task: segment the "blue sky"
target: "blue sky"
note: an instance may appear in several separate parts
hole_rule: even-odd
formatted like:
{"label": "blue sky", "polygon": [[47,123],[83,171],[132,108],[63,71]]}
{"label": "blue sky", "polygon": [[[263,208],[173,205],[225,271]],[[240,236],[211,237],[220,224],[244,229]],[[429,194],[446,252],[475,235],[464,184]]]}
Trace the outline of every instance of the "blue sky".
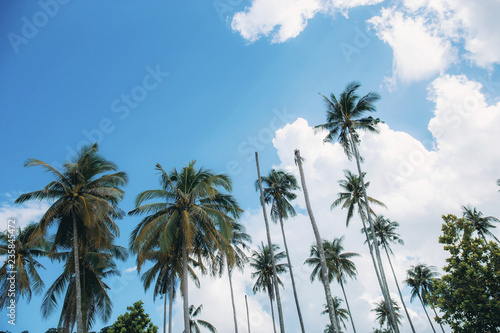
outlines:
{"label": "blue sky", "polygon": [[[496,149],[500,92],[498,22],[491,17],[499,8],[498,1],[486,1],[482,6],[448,0],[430,0],[426,2],[362,0],[352,1],[231,1],[227,0],[180,2],[152,1],[38,1],[0,2],[0,135],[3,146],[3,175],[0,185],[0,215],[3,219],[13,216],[39,217],[45,205],[15,206],[12,201],[21,193],[42,188],[50,179],[41,169],[22,167],[27,158],[38,158],[58,167],[86,142],[99,141],[101,153],[128,173],[130,179],[121,208],[131,211],[136,193],[158,186],[154,165],[160,162],[166,169],[179,168],[192,160],[215,171],[228,173],[234,180],[234,195],[246,211],[244,220],[256,243],[264,240],[254,185],[256,175],[253,151],[259,151],[263,174],[274,166],[296,171],[290,159],[294,148],[309,149],[312,188],[318,187],[317,205],[325,224],[334,216],[328,210],[344,168],[350,165],[334,146],[321,144],[321,134],[314,135],[310,127],[324,121],[324,109],[320,94],[340,93],[348,82],[356,80],[362,83],[361,94],[376,90],[383,98],[377,103],[377,116],[387,122],[381,135],[366,153],[366,166],[374,175],[372,188],[396,208],[385,213],[410,221],[403,229],[408,239],[422,231],[416,219],[432,220],[433,232],[426,236],[427,249],[415,243],[399,258],[402,266],[415,264],[411,257],[442,267],[446,253],[435,256],[440,214],[459,211],[460,205],[470,201],[489,215],[499,215],[494,183],[500,176],[493,166],[500,160]],[[155,324],[162,325],[161,302],[153,305],[151,292],[145,295],[136,273],[124,273],[113,292],[114,312],[109,324],[133,302],[142,299]],[[3,318],[0,325],[18,333],[27,328],[31,333],[57,325],[58,312],[45,322],[39,312],[41,297],[36,296],[28,306],[24,300],[20,301],[16,328],[6,327]],[[192,302],[204,303],[206,318],[223,329],[232,322],[210,316],[209,294],[197,290]],[[353,307],[366,311],[377,294],[368,284],[362,286]],[[253,296],[252,305],[262,320],[256,330],[269,324],[265,297]],[[125,246],[137,218],[119,220],[121,235],[119,244]],[[49,287],[61,267],[47,263],[44,280]],[[248,291],[252,284],[248,270],[238,279],[241,290]],[[296,265],[300,266],[309,250],[298,242]],[[289,331],[297,329],[292,302],[289,298]],[[421,321],[422,333],[428,330],[420,308],[414,305],[415,320]],[[311,328],[323,327],[327,318],[311,316]],[[376,326],[369,314],[360,326],[369,329]],[[410,201],[429,215],[404,209]],[[134,266],[133,258],[118,265],[123,271]],[[485,123],[477,123],[474,111],[484,115]],[[364,251],[353,235],[352,248]],[[380,155],[395,163],[380,165]],[[300,233],[307,224],[290,231]],[[398,184],[387,181],[394,174]],[[180,326],[181,313],[174,312]],[[297,209],[304,208],[299,196]],[[21,226],[31,222],[19,219]],[[126,280],[126,293],[120,290]],[[332,148],[332,156],[323,151]],[[471,169],[463,169],[464,160]]]}

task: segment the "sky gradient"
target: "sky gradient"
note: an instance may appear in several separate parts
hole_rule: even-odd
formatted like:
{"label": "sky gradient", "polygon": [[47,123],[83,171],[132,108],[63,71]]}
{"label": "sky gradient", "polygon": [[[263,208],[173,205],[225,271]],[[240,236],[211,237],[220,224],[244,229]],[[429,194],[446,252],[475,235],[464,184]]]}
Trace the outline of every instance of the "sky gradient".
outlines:
{"label": "sky gradient", "polygon": [[[254,182],[256,178],[254,152],[258,151],[263,175],[276,166],[299,176],[293,161],[293,149],[301,149],[311,199],[324,239],[345,235],[344,250],[358,252],[358,280],[348,282],[346,290],[358,331],[366,332],[378,326],[370,309],[380,296],[367,251],[364,247],[358,219],[345,228],[345,211],[329,209],[338,192],[344,169],[354,170],[354,164],[348,161],[338,144],[322,144],[325,133],[316,133],[312,127],[325,121],[325,109],[320,94],[339,94],[349,81],[361,82],[360,95],[373,90],[381,95],[375,116],[382,118],[379,135],[362,135],[361,150],[372,196],[384,202],[389,209],[376,212],[401,223],[400,232],[406,245],[395,248],[394,262],[400,282],[409,266],[424,263],[442,268],[447,254],[438,243],[442,214],[460,214],[462,205],[473,204],[486,215],[500,217],[498,185],[500,157],[498,151],[500,116],[500,22],[496,16],[500,9],[498,0],[471,2],[463,0],[391,1],[369,0],[297,0],[228,0],[175,2],[45,0],[0,2],[0,128],[3,158],[0,186],[0,224],[6,227],[7,219],[14,216],[21,227],[37,220],[49,205],[45,203],[12,204],[21,193],[40,189],[52,179],[40,169],[22,167],[27,158],[36,158],[60,168],[83,145],[97,141],[102,154],[130,176],[121,209],[132,211],[137,193],[159,186],[154,166],[159,162],[165,169],[180,168],[193,160],[214,172],[230,174],[234,185],[233,193],[245,212],[241,221],[254,239],[253,248],[266,238]],[[319,282],[309,283],[310,268],[302,265],[314,240],[301,193],[294,204],[301,214],[286,224],[307,331],[320,332],[328,319],[320,314],[324,300]],[[153,303],[151,291],[144,293],[133,258],[117,264],[123,275],[109,282],[114,311],[109,323],[96,322],[95,331],[111,323],[133,303],[141,298],[155,325],[162,326],[162,300]],[[204,305],[202,316],[223,332],[231,331],[233,323],[226,275],[219,279],[203,278],[200,291],[191,286],[190,302]],[[268,332],[271,323],[267,295],[251,293],[250,267],[235,276],[240,331],[245,329],[244,294],[248,294],[253,332]],[[43,321],[39,310],[43,294],[18,304],[17,327],[9,327],[1,311],[0,327],[14,333],[43,331],[58,324],[59,312]],[[287,331],[299,332],[289,278],[285,278],[284,303]],[[128,216],[118,222],[121,233],[118,244],[128,246],[128,236],[140,218]],[[418,332],[432,332],[417,301],[409,306]],[[43,260],[46,269],[41,274],[47,287],[61,272],[61,266]],[[175,332],[182,326],[181,299],[176,300],[174,312]],[[279,228],[273,225],[273,242],[282,244]],[[340,295],[340,287],[333,285],[333,292]],[[402,333],[409,326],[404,318]]]}

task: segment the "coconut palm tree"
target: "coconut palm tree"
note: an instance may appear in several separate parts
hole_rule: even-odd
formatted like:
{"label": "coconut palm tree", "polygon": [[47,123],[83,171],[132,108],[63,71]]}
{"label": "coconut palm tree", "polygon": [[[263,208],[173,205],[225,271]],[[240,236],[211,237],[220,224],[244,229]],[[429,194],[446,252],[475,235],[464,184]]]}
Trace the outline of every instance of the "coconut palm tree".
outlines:
{"label": "coconut palm tree", "polygon": [[[365,130],[374,133],[378,133],[377,124],[380,123],[380,119],[376,119],[370,116],[366,117],[364,113],[377,111],[373,104],[381,98],[377,93],[371,92],[360,98],[355,91],[360,87],[360,83],[350,82],[341,94],[339,99],[332,93],[329,98],[323,95],[327,110],[326,119],[326,123],[314,127],[319,130],[327,130],[328,133],[323,142],[333,142],[338,140],[343,148],[350,161],[354,155],[356,162],[361,188],[365,203],[364,207],[371,234],[375,234],[371,217],[368,197],[361,167],[362,158],[359,153],[358,148],[360,141],[357,130]],[[384,299],[388,304],[390,301],[390,295],[378,246],[374,246],[375,250],[374,267]],[[391,308],[392,323],[396,323],[396,317]],[[399,333],[399,329],[396,325],[394,328],[395,333]]]}
{"label": "coconut palm tree", "polygon": [[201,332],[200,327],[201,326],[213,333],[217,333],[217,330],[214,325],[204,320],[198,319],[195,318],[201,313],[203,306],[204,305],[200,305],[196,309],[194,305],[190,305],[189,310],[190,325],[191,329],[190,333],[199,333]]}
{"label": "coconut palm tree", "polygon": [[[346,330],[346,326],[345,322],[348,321],[348,315],[349,311],[344,308],[341,308],[341,304],[342,300],[338,297],[334,297],[333,301],[334,305],[334,309],[336,316],[338,320],[338,325],[342,324],[342,325]],[[333,331],[332,327],[329,325],[327,325],[324,331],[324,333],[329,333]],[[321,312],[321,314],[328,314],[328,308],[326,304],[324,304],[324,311]]]}
{"label": "coconut palm tree", "polygon": [[[355,278],[357,273],[355,264],[350,259],[361,255],[351,252],[341,252],[345,249],[342,244],[344,236],[340,238],[336,238],[331,242],[323,239],[323,247],[325,252],[328,274],[328,282],[332,284],[334,277],[341,286],[346,304],[348,308],[348,313],[350,317],[354,333],[356,330],[345,291],[344,284],[347,280],[346,277]],[[315,278],[320,276],[321,267],[317,245],[311,245],[310,256],[305,262],[309,265],[314,267],[310,277],[312,283]]]}
{"label": "coconut palm tree", "polygon": [[234,268],[239,268],[242,272],[245,265],[249,260],[244,250],[248,250],[249,248],[247,244],[251,242],[252,240],[251,236],[248,234],[246,232],[245,226],[240,223],[235,222],[232,229],[232,235],[230,241],[231,251],[232,255],[226,257],[226,261],[228,268],[228,275],[231,295],[231,299],[233,312],[233,316],[235,327],[235,333],[238,333],[238,328],[236,311],[234,298],[234,294],[232,280],[232,273]]}
{"label": "coconut palm tree", "polygon": [[400,237],[400,235],[395,231],[399,227],[399,223],[385,218],[381,215],[378,215],[374,222],[374,228],[376,232],[377,241],[377,245],[383,247],[390,265],[391,269],[397,288],[404,310],[410,325],[413,333],[415,333],[415,330],[403,298],[397,278],[390,258],[389,253],[394,254],[390,246],[390,243],[397,243],[403,245],[404,241]]}
{"label": "coconut palm tree", "polygon": [[33,294],[40,294],[43,290],[44,284],[37,270],[41,268],[45,269],[36,258],[39,257],[44,257],[48,255],[47,251],[50,246],[44,239],[32,237],[37,227],[36,223],[32,223],[22,229],[13,227],[0,234],[0,256],[6,256],[4,263],[0,268],[0,309],[9,305],[9,290],[13,280],[15,287],[15,299],[17,304],[19,296],[25,297],[29,303]]}
{"label": "coconut palm tree", "polygon": [[[105,323],[110,317],[112,313],[112,302],[108,294],[109,286],[103,281],[107,278],[121,274],[116,268],[115,259],[126,260],[128,254],[126,249],[120,246],[112,245],[105,249],[82,245],[79,250],[80,259],[79,262],[82,285],[81,284],[82,306],[82,316],[84,324],[84,330],[78,332],[87,332],[95,323],[98,316]],[[48,289],[44,296],[41,307],[42,316],[47,319],[55,310],[58,304],[57,299],[64,293],[64,299],[58,326],[64,332],[72,332],[77,319],[77,303],[75,296],[77,286],[75,276],[75,270],[72,262],[73,256],[73,250],[69,251],[63,251],[52,254],[52,259],[64,262],[64,269],[62,273],[53,283]]]}
{"label": "coconut palm tree", "polygon": [[302,164],[303,160],[298,149],[294,150],[295,162],[298,167],[307,210],[311,223],[316,242],[316,244],[318,251],[321,269],[321,280],[324,287],[330,322],[331,327],[333,327],[334,333],[340,332],[340,328],[335,317],[333,300],[329,283],[327,266],[325,253],[317,224],[311,206]]}
{"label": "coconut palm tree", "polygon": [[[250,266],[256,270],[250,274],[252,278],[257,278],[252,290],[253,290],[254,294],[260,291],[266,291],[269,297],[274,331],[276,333],[273,304],[273,300],[275,297],[275,283],[282,286],[283,284],[279,276],[273,277],[272,258],[272,254],[269,247],[261,243],[257,251],[253,251],[250,262]],[[286,254],[282,252],[275,253],[279,250],[278,244],[273,244],[274,251],[275,267],[277,273],[280,274],[287,272],[287,264],[280,264],[279,261],[285,258]]]}
{"label": "coconut palm tree", "polygon": [[370,311],[377,313],[375,314],[377,315],[376,319],[378,320],[381,330],[384,323],[388,323],[386,328],[388,332],[392,332],[391,327],[396,326],[400,324],[400,320],[403,316],[398,313],[400,309],[395,300],[391,299],[392,308],[396,314],[397,325],[393,325],[390,321],[392,320],[390,314],[391,312],[387,306],[383,298],[381,301],[374,303],[376,307]]}
{"label": "coconut palm tree", "polygon": [[258,155],[255,151],[255,156],[258,179],[257,180],[259,188],[260,194],[260,200],[262,208],[263,214],[266,230],[267,241],[269,249],[273,275],[273,279],[275,280],[273,284],[275,288],[275,293],[277,304],[279,321],[280,325],[280,332],[285,333],[283,313],[282,312],[281,301],[280,297],[279,286],[277,282],[278,274],[275,266],[276,266],[274,255],[274,247],[271,239],[271,235],[266,210],[262,185],[262,180],[261,176]]}
{"label": "coconut palm tree", "polygon": [[[232,196],[228,194],[232,187],[230,178],[223,174],[216,174],[203,168],[197,169],[193,160],[179,172],[174,168],[169,174],[157,163],[156,168],[160,173],[160,189],[144,191],[137,196],[135,209],[129,212],[129,215],[149,214],[141,220],[132,232],[130,238],[130,246],[133,251],[138,254],[138,258],[158,246],[163,250],[169,250],[176,242],[180,242],[181,264],[182,269],[181,280],[181,288],[183,299],[184,323],[186,333],[190,331],[188,300],[188,258],[191,253],[198,263],[205,257],[214,260],[216,251],[227,251],[230,247],[229,241],[231,236],[233,223],[242,211]],[[154,199],[161,199],[162,202],[144,203]]]}
{"label": "coconut palm tree", "polygon": [[[266,204],[271,204],[271,218],[275,223],[279,221],[281,229],[290,276],[292,284],[293,292],[301,329],[302,333],[305,333],[304,325],[300,308],[290,257],[284,229],[284,220],[288,218],[297,215],[293,206],[289,203],[296,198],[296,194],[291,191],[299,189],[296,178],[293,175],[282,170],[278,170],[272,169],[268,176],[262,177],[264,200]],[[256,182],[256,187],[259,187],[258,182]]]}
{"label": "coconut palm tree", "polygon": [[492,223],[499,223],[500,220],[496,218],[491,216],[483,217],[482,212],[477,210],[477,209],[470,206],[463,206],[463,217],[468,221],[472,223],[478,234],[484,241],[486,244],[487,242],[485,234],[495,239],[496,242],[500,242],[494,234],[489,231],[489,229],[496,228]]}
{"label": "coconut palm tree", "polygon": [[[28,167],[41,166],[47,172],[53,175],[55,179],[48,184],[41,190],[23,194],[16,199],[15,203],[23,203],[30,200],[47,200],[53,203],[41,218],[33,237],[43,237],[50,226],[58,225],[50,253],[54,253],[58,247],[72,247],[75,278],[76,315],[77,331],[82,333],[84,329],[82,306],[82,290],[79,257],[79,251],[81,247],[91,246],[93,248],[109,248],[113,238],[118,235],[119,229],[113,220],[122,216],[122,212],[117,207],[118,202],[123,198],[124,192],[120,187],[126,184],[128,178],[124,172],[116,172],[117,168],[115,164],[105,159],[98,154],[98,145],[83,147],[72,163],[66,161],[61,172],[41,160],[29,159],[24,165]],[[83,243],[81,239],[85,239],[87,243]],[[84,233],[86,237],[79,237]]]}
{"label": "coconut palm tree", "polygon": [[[404,283],[410,287],[411,287],[411,295],[410,302],[416,297],[419,299],[425,312],[429,322],[434,332],[436,332],[433,325],[431,320],[426,310],[426,306],[429,305],[427,298],[428,293],[433,292],[432,279],[437,278],[438,274],[435,270],[436,268],[433,266],[428,266],[424,264],[420,264],[412,267],[407,271],[407,278]],[[443,327],[440,328],[444,331]],[[435,314],[437,318],[437,313],[435,313]]]}

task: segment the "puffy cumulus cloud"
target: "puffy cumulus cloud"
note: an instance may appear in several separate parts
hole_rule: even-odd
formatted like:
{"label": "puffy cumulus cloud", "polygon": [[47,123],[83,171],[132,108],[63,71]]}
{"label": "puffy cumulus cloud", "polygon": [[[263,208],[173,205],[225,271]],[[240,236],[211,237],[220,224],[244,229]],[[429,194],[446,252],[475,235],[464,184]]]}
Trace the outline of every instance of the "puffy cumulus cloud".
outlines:
{"label": "puffy cumulus cloud", "polygon": [[393,64],[393,76],[388,80],[393,84],[397,81],[412,81],[426,79],[443,71],[453,63],[460,60],[467,60],[480,67],[488,68],[495,64],[500,63],[500,36],[494,32],[500,28],[500,24],[495,15],[500,9],[500,2],[493,0],[488,0],[480,3],[463,0],[428,0],[424,1],[404,0],[399,5],[382,9],[380,15],[373,17],[369,21],[377,32],[378,37],[392,47],[394,56]]}
{"label": "puffy cumulus cloud", "polygon": [[7,229],[7,221],[10,219],[15,219],[17,226],[23,228],[27,225],[32,222],[37,222],[43,215],[49,207],[49,204],[45,203],[35,202],[28,202],[19,205],[15,205],[5,202],[0,205],[0,230],[3,230]]}
{"label": "puffy cumulus cloud", "polygon": [[319,12],[329,13],[334,14],[337,10],[347,15],[348,9],[360,6],[374,4],[381,2],[383,0],[357,0],[353,1],[345,0],[294,0],[290,1],[284,0],[253,0],[251,6],[246,8],[245,11],[239,12],[234,15],[231,25],[232,29],[240,33],[242,37],[251,42],[258,40],[262,36],[271,36],[271,43],[281,43],[296,37],[304,30],[307,25],[308,20],[313,18]]}
{"label": "puffy cumulus cloud", "polygon": [[393,50],[393,76],[390,80],[393,85],[397,79],[406,82],[421,80],[429,78],[438,73],[443,71],[451,64],[457,60],[457,49],[451,45],[450,41],[440,36],[426,20],[422,17],[407,17],[401,12],[390,9],[383,9],[381,15],[374,17],[369,21],[375,29],[379,38],[391,46]]}

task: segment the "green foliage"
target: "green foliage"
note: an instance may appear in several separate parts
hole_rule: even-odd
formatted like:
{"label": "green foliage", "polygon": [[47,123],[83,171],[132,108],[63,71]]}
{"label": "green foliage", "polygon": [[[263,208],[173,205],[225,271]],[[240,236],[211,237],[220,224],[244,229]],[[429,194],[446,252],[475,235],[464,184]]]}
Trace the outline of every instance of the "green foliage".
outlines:
{"label": "green foliage", "polygon": [[447,264],[443,269],[446,273],[441,279],[434,282],[434,289],[428,297],[431,304],[440,308],[443,313],[442,318],[437,318],[438,322],[447,323],[456,333],[485,332],[497,332],[500,327],[500,249],[497,243],[491,242],[487,243],[481,238],[472,236],[475,230],[473,223],[465,218],[458,219],[455,215],[442,216],[444,221],[442,228],[443,235],[439,237],[439,242],[444,244],[444,249],[452,255],[446,260]]}
{"label": "green foliage", "polygon": [[106,332],[109,333],[158,333],[158,327],[154,325],[150,319],[148,314],[144,312],[143,305],[143,301],[137,301],[131,306],[127,307],[128,311],[124,314],[119,316],[116,321]]}

